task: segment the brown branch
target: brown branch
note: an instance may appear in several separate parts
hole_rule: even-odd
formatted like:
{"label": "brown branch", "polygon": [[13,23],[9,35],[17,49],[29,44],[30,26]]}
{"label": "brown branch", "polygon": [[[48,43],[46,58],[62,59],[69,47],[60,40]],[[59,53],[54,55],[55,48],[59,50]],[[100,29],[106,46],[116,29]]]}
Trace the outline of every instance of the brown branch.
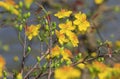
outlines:
{"label": "brown branch", "polygon": [[[36,62],[36,63],[27,73],[24,77],[24,79],[28,79],[26,78],[32,73],[30,72],[34,72],[33,71],[37,66],[39,63],[39,62]],[[40,61],[47,55],[48,55],[49,51],[49,48],[45,53],[45,54],[40,57]]]}
{"label": "brown branch", "polygon": [[[23,51],[23,55],[21,67],[21,72],[20,70],[21,74],[23,74],[25,63],[26,54],[26,50],[27,38],[25,34],[24,36],[24,40]],[[25,28],[25,30],[26,30],[26,29]]]}
{"label": "brown branch", "polygon": [[93,58],[89,58],[89,55],[88,55],[81,61],[77,62],[73,62],[71,65],[71,66],[75,66],[79,64],[80,63],[84,63],[89,61],[94,60],[100,57],[103,57],[105,55],[100,55],[101,51],[100,53],[100,48],[104,46],[106,46],[106,44],[103,44],[101,45],[94,50],[96,52],[98,52],[97,56]]}
{"label": "brown branch", "polygon": [[[42,73],[41,73],[35,78],[33,79],[39,79],[41,77],[45,76],[49,74],[49,70],[48,72]],[[51,74],[55,73],[53,72],[55,71],[51,71]]]}

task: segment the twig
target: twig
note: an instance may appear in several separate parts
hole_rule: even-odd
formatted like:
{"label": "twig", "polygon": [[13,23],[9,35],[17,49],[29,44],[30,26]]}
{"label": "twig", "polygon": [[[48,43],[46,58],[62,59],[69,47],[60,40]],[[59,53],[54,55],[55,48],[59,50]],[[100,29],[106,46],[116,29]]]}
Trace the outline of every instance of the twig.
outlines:
{"label": "twig", "polygon": [[[49,53],[51,56],[52,43],[52,29],[50,23],[50,17],[49,19],[50,16],[48,14],[47,19],[48,17],[49,30],[49,47],[50,51],[49,49]],[[49,64],[49,68],[48,79],[51,79],[52,71],[51,65],[52,63],[52,59],[50,59]]]}
{"label": "twig", "polygon": [[[46,17],[48,23],[49,29],[49,42],[48,46],[50,50],[49,51],[50,56],[51,54],[52,42],[52,30],[50,21],[50,17],[47,11],[43,6],[38,4],[39,3],[35,3],[40,7],[41,7],[43,11],[44,11],[47,16]],[[51,79],[52,69],[51,70],[52,59],[50,59],[49,62],[49,68],[48,79]]]}
{"label": "twig", "polygon": [[89,61],[94,60],[100,57],[103,57],[108,54],[102,55],[100,55],[101,51],[100,53],[100,48],[106,44],[103,44],[101,45],[94,50],[94,51],[99,53],[98,54],[96,57],[92,58],[89,58],[88,60],[89,55],[85,57],[82,61],[72,63],[71,66],[75,66],[79,64],[80,63],[84,63]]}
{"label": "twig", "polygon": [[71,64],[71,66],[75,66],[79,64],[79,63],[83,63],[94,60],[100,57],[104,57],[109,55],[107,54],[103,55],[100,55],[96,57],[87,59],[87,58],[82,61],[81,61]]}
{"label": "twig", "polygon": [[102,42],[104,42],[104,40],[98,28],[96,28],[96,31],[98,35]]}
{"label": "twig", "polygon": [[27,41],[26,35],[24,35],[24,39],[23,52],[23,56],[21,68],[21,75],[23,73],[24,69],[25,62],[26,54],[26,39]]}
{"label": "twig", "polygon": [[[26,78],[30,75],[28,74],[31,74],[32,71],[36,68],[39,63],[38,61],[29,71],[24,77],[24,79],[28,79]],[[45,54],[40,57],[40,62],[47,54],[48,56],[49,50],[49,48],[45,53]]]}

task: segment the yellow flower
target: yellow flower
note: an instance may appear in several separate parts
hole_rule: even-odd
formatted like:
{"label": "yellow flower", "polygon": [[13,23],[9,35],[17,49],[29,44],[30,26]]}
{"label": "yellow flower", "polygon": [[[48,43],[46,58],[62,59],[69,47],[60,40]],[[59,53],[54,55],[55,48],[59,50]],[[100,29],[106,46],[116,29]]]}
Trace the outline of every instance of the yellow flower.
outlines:
{"label": "yellow flower", "polygon": [[116,73],[117,71],[120,75],[120,63],[116,63],[115,65],[114,63],[114,69]]}
{"label": "yellow flower", "polygon": [[116,78],[112,78],[113,73],[113,69],[109,67],[107,68],[105,68],[107,69],[99,73],[98,74],[99,79],[118,79]]}
{"label": "yellow flower", "polygon": [[114,68],[120,69],[120,63],[116,63],[115,65],[114,63]]}
{"label": "yellow flower", "polygon": [[37,36],[39,33],[40,25],[29,25],[31,26],[27,27],[26,32],[25,32],[29,40],[32,40],[32,38]]}
{"label": "yellow flower", "polygon": [[107,68],[106,65],[101,62],[96,61],[92,63],[93,67],[97,70],[99,71],[103,71]]}
{"label": "yellow flower", "polygon": [[76,13],[74,17],[77,19],[79,19],[81,21],[85,21],[86,19],[86,15],[84,13],[78,12],[80,13]]}
{"label": "yellow flower", "polygon": [[59,28],[62,30],[59,30],[63,33],[68,33],[66,32],[75,30],[75,26],[73,26],[72,21],[66,21],[68,22],[59,24]]}
{"label": "yellow flower", "polygon": [[115,44],[117,47],[120,47],[120,41],[116,41]]}
{"label": "yellow flower", "polygon": [[86,31],[90,25],[88,21],[85,21],[78,26],[79,31]]}
{"label": "yellow flower", "polygon": [[120,64],[118,63],[114,64],[114,66],[112,67],[106,66],[104,63],[95,61],[96,62],[91,63],[93,64],[88,67],[91,68],[92,68],[92,72],[94,76],[93,76],[95,79],[95,76],[98,76],[99,79],[119,79],[120,71]]}
{"label": "yellow flower", "polygon": [[90,23],[86,20],[86,15],[85,14],[80,12],[80,13],[75,14],[75,18],[76,18],[73,22],[74,24],[78,26],[79,31],[85,31],[89,28],[87,27],[90,27]]}
{"label": "yellow flower", "polygon": [[101,4],[105,1],[103,0],[95,0],[93,1],[97,4]]}
{"label": "yellow flower", "polygon": [[51,56],[52,54],[52,57],[59,56],[61,54],[61,50],[59,46],[57,45],[53,48],[52,49],[51,54],[52,52]]}
{"label": "yellow flower", "polygon": [[0,57],[0,79],[2,76],[2,72],[4,68],[6,63],[3,57],[1,55]]}
{"label": "yellow flower", "polygon": [[66,35],[67,35],[70,41],[74,47],[78,46],[79,41],[78,40],[77,36],[75,35],[76,34],[70,31],[68,31]]}
{"label": "yellow flower", "polygon": [[57,79],[75,79],[80,78],[81,72],[78,70],[70,66],[63,66],[63,67],[56,69],[55,72],[54,78]]}
{"label": "yellow flower", "polygon": [[81,63],[77,65],[79,68],[84,69],[85,68],[85,64]]}
{"label": "yellow flower", "polygon": [[92,57],[96,57],[97,55],[97,53],[96,52],[92,52],[91,55]]}
{"label": "yellow flower", "polygon": [[18,5],[17,6],[13,0],[6,0],[3,2],[4,1],[0,1],[0,6],[11,12],[16,15],[19,15],[20,14],[18,10],[17,11]]}
{"label": "yellow flower", "polygon": [[14,8],[18,8],[18,4],[17,6],[14,0],[4,0],[4,2],[10,5],[16,7]]}
{"label": "yellow flower", "polygon": [[26,8],[30,8],[30,7],[33,2],[33,0],[24,0],[24,1]]}
{"label": "yellow flower", "polygon": [[69,17],[72,13],[72,11],[64,10],[66,9],[60,9],[62,10],[57,13],[53,15],[57,16],[55,17],[62,18]]}
{"label": "yellow flower", "polygon": [[105,71],[103,74],[103,72],[98,74],[99,79],[107,79],[108,71]]}
{"label": "yellow flower", "polygon": [[65,34],[61,32],[56,30],[57,31],[55,31],[58,38],[60,44],[62,45],[67,42],[68,42],[68,39],[66,39]]}
{"label": "yellow flower", "polygon": [[66,49],[65,49],[61,52],[62,58],[62,60],[72,61],[69,59],[73,57],[73,56],[70,50]]}
{"label": "yellow flower", "polygon": [[[66,35],[68,37],[67,40],[70,40],[66,42],[70,42],[69,41],[72,43],[74,47],[78,45],[79,42],[78,41],[77,36],[73,33],[75,32],[71,32],[75,30],[75,26],[73,26],[72,21],[66,21],[66,23],[63,23],[59,24],[60,32],[62,36],[61,35],[61,39],[64,39]],[[60,38],[60,34],[59,37],[58,35],[56,35]],[[61,44],[62,44],[62,43],[61,42]]]}
{"label": "yellow flower", "polygon": [[18,56],[14,56],[13,60],[16,62],[18,62],[19,61],[19,57]]}
{"label": "yellow flower", "polygon": [[90,69],[91,73],[93,79],[97,76],[100,78],[98,79],[111,79],[112,71],[113,69],[108,66],[107,66],[102,62],[101,62],[96,61],[91,64],[93,65],[89,65],[88,68]]}
{"label": "yellow flower", "polygon": [[23,79],[22,76],[22,75],[23,74],[19,73],[18,72],[17,77],[16,79]]}
{"label": "yellow flower", "polygon": [[71,60],[69,59],[73,57],[71,51],[70,50],[61,48],[57,45],[53,48],[52,48],[51,52],[51,56],[49,55],[48,54],[46,58],[48,59],[53,58],[58,56],[62,56],[62,60],[71,61]]}

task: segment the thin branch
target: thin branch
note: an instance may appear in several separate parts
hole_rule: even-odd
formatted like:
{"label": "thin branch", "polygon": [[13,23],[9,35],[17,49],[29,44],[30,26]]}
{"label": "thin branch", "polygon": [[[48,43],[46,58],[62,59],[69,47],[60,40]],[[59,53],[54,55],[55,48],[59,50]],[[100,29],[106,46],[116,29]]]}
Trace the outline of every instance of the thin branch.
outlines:
{"label": "thin branch", "polygon": [[103,44],[101,45],[94,50],[96,52],[98,52],[97,56],[93,58],[89,58],[89,55],[85,57],[82,61],[72,63],[71,66],[75,66],[79,64],[80,63],[84,63],[89,61],[94,60],[100,57],[103,57],[108,54],[102,55],[100,55],[101,51],[100,53],[100,48],[103,46],[105,46],[105,44]]}
{"label": "thin branch", "polygon": [[[38,61],[29,71],[28,73],[27,71],[27,73],[24,77],[24,79],[28,79],[27,78],[31,73],[32,71],[33,73],[33,71],[37,66],[39,63]],[[49,50],[49,48],[45,53],[45,54],[40,57],[40,62],[47,54],[48,56]]]}
{"label": "thin branch", "polygon": [[23,52],[23,56],[21,68],[21,75],[23,73],[24,69],[25,62],[26,54],[26,45],[27,39],[26,35],[24,35],[24,39]]}
{"label": "thin branch", "polygon": [[[50,50],[49,49],[49,53],[51,56],[52,43],[52,29],[50,21],[50,17],[47,10],[41,5],[37,3],[36,3],[41,9],[42,7],[42,9],[47,16],[46,17],[47,23],[48,21],[49,31],[49,42],[48,46]],[[48,79],[51,79],[52,69],[51,70],[52,59],[50,59],[49,62],[49,68]]]}
{"label": "thin branch", "polygon": [[[36,78],[33,79],[39,79],[41,77],[45,76],[49,74],[49,71],[48,71],[44,73],[40,73]],[[53,72],[55,71],[51,71],[51,74],[55,73]]]}

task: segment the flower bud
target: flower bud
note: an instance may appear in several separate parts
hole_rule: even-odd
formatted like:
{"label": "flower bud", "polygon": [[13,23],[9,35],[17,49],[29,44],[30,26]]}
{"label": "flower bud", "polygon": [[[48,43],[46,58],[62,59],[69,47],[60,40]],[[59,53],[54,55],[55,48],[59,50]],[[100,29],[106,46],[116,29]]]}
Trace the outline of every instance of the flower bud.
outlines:
{"label": "flower bud", "polygon": [[39,56],[37,56],[37,62],[41,62],[39,61],[41,60]]}
{"label": "flower bud", "polygon": [[23,27],[23,25],[21,23],[20,26],[18,28],[19,31],[22,31]]}
{"label": "flower bud", "polygon": [[27,48],[28,54],[31,50],[31,47],[29,45]]}

